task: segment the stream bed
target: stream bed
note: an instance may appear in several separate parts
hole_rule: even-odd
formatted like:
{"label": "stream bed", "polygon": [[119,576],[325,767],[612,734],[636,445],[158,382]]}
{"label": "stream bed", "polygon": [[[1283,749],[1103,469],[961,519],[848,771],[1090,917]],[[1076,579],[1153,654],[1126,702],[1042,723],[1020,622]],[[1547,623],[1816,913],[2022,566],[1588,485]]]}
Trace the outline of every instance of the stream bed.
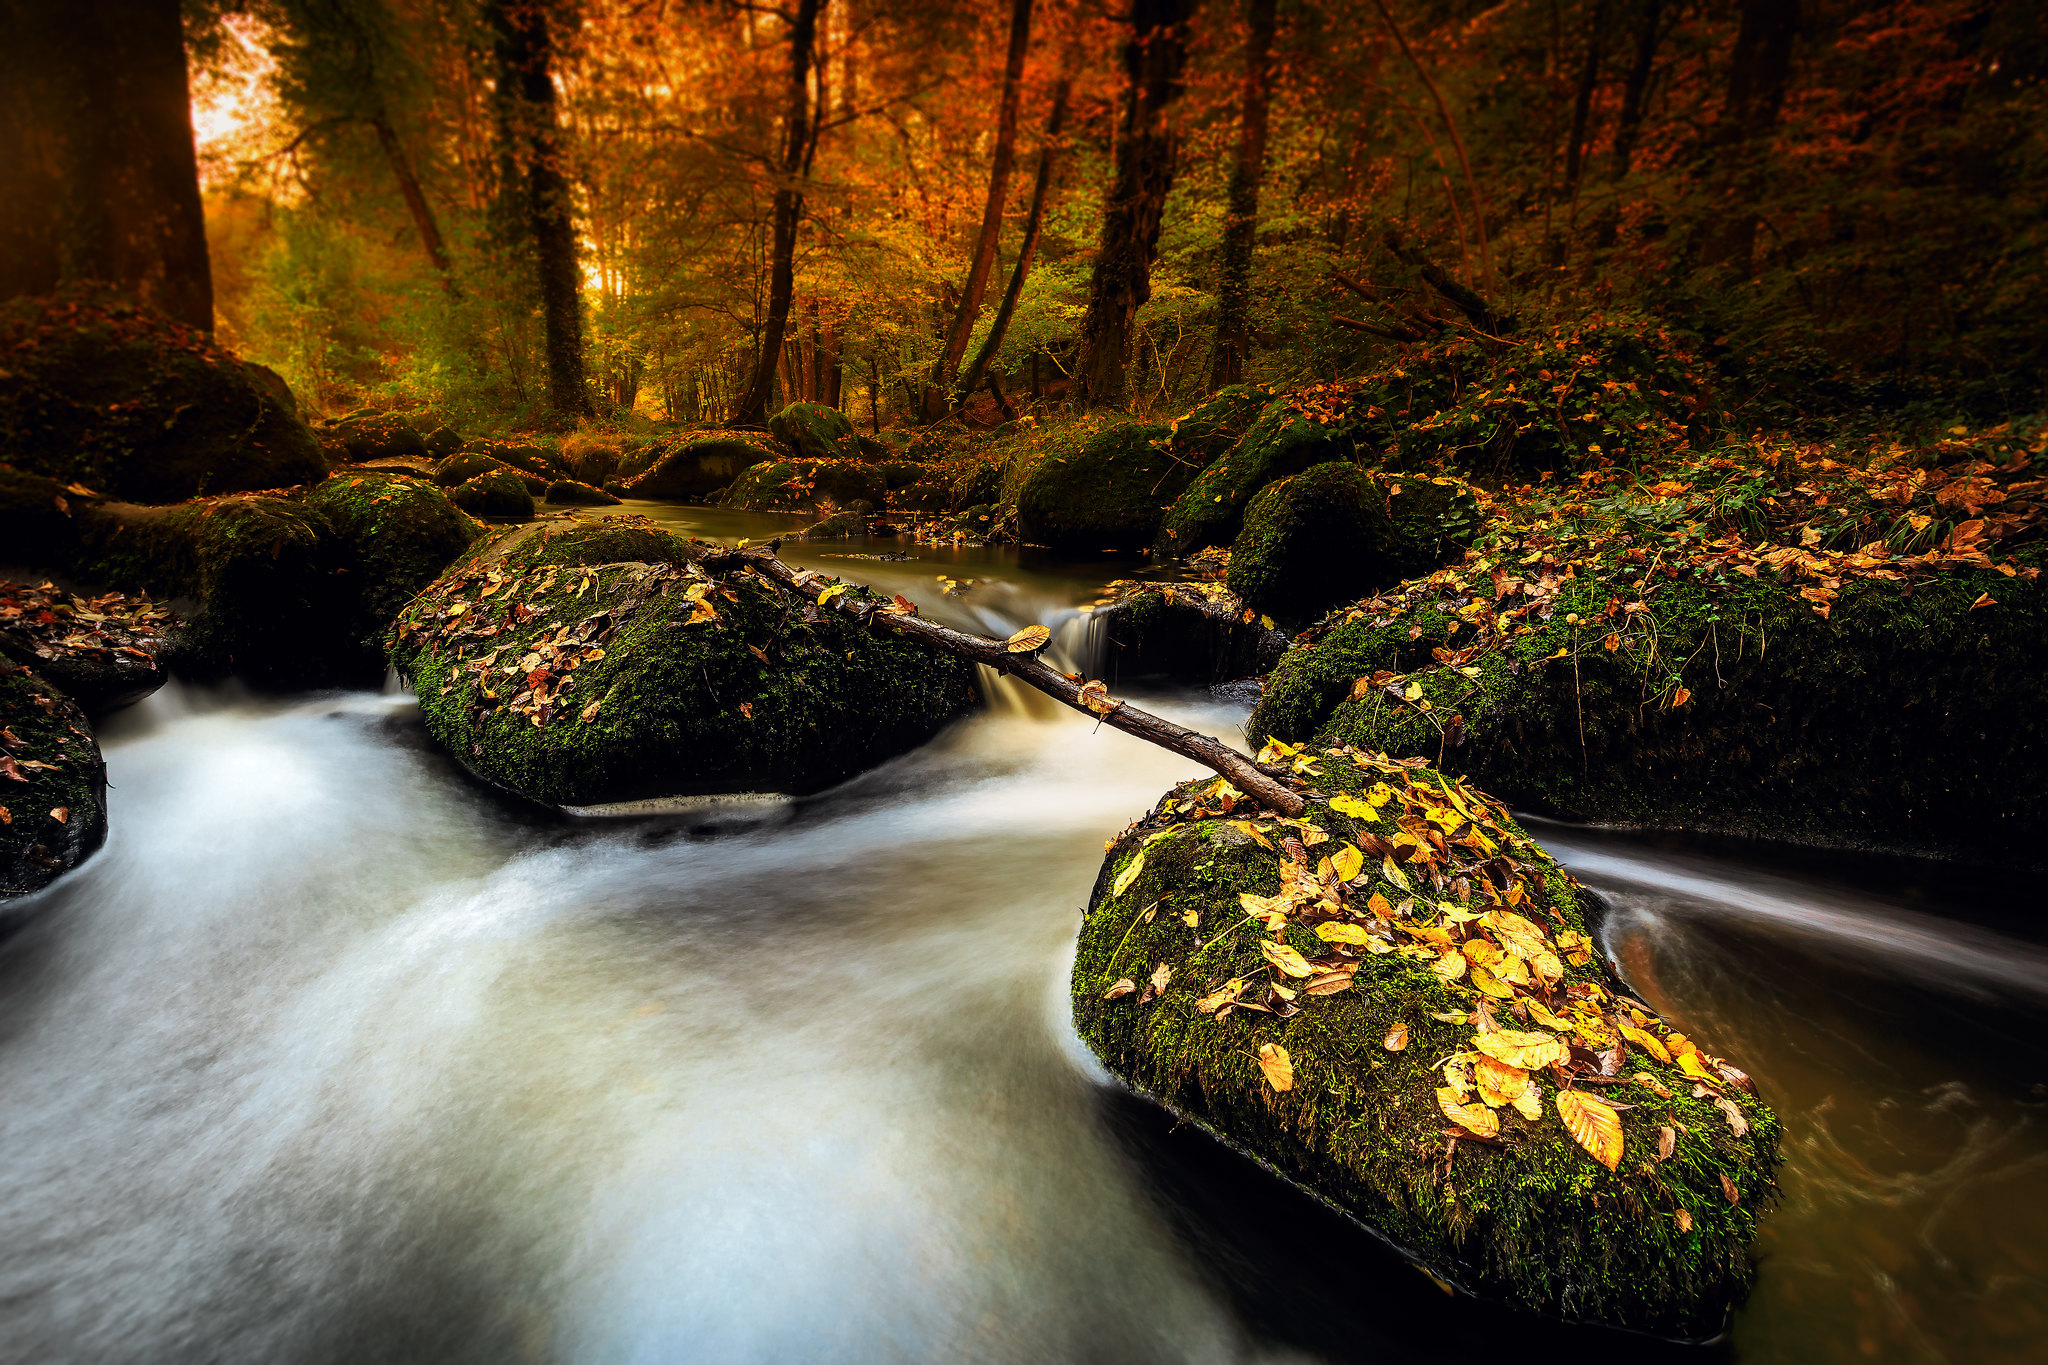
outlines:
{"label": "stream bed", "polygon": [[[402,692],[262,698],[173,687],[107,723],[112,837],[86,866],[0,915],[0,1361],[1443,1361],[1572,1349],[1702,1361],[2038,1361],[2048,1329],[2048,961],[2029,889],[1905,860],[1800,855],[1531,822],[1533,831],[1609,905],[1602,941],[1640,995],[1750,1072],[1787,1122],[1784,1204],[1765,1222],[1759,1289],[1720,1344],[1688,1348],[1526,1320],[1441,1292],[1394,1253],[1276,1179],[1119,1090],[1075,1041],[1064,994],[1072,941],[1106,839],[1196,767],[1082,717],[1010,691],[924,748],[816,797],[634,820],[576,821],[497,798],[434,750]],[[1020,564],[1000,551],[921,552],[913,563],[822,558],[887,550],[854,542],[788,556],[913,596],[931,614],[991,632],[1043,618],[1074,653],[1091,647],[1074,611],[1116,567]],[[1128,690],[1138,702],[1235,741],[1244,712],[1196,692]],[[676,528],[726,536],[777,525],[669,508]],[[962,598],[941,597],[936,574],[985,578]]]}

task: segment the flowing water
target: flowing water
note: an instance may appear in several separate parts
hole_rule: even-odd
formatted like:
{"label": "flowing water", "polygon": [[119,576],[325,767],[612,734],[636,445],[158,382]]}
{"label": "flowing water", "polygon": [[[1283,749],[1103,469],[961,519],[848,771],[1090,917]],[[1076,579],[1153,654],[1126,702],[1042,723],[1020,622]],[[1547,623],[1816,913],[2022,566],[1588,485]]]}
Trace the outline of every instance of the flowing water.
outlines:
{"label": "flowing water", "polygon": [[[1537,831],[1609,904],[1605,943],[1640,992],[1751,1071],[1789,1125],[1783,1204],[1767,1223],[1760,1288],[1720,1346],[1690,1349],[1536,1323],[1439,1293],[1399,1258],[1297,1192],[1118,1090],[1073,1038],[1064,995],[1072,938],[1106,839],[1192,767],[1085,718],[1011,698],[915,752],[815,799],[630,821],[575,821],[516,807],[477,787],[431,748],[402,694],[270,699],[172,688],[107,725],[113,834],[101,854],[43,893],[0,910],[0,1361],[1440,1361],[1594,1351],[1694,1359],[2004,1361],[2039,1359],[2048,1324],[2048,965],[2023,891],[1905,864],[1804,859],[1539,825]],[[1104,575],[1102,565],[1021,567],[992,550],[909,564],[825,559],[806,558],[913,595],[933,613],[991,630],[1068,617]],[[1243,715],[1201,694],[1156,692],[1139,700],[1230,738]],[[938,572],[989,578],[959,599],[938,596]]]}

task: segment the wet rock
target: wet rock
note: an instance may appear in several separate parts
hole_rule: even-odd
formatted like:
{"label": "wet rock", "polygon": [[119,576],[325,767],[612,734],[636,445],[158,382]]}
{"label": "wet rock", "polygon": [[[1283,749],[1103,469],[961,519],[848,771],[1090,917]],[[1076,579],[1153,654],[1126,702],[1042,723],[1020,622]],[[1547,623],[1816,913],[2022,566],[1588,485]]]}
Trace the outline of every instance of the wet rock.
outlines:
{"label": "wet rock", "polygon": [[285,487],[320,479],[328,468],[319,443],[300,415],[289,389],[275,373],[219,350],[203,334],[128,304],[63,298],[15,300],[0,310],[0,458],[21,471],[144,504],[172,502],[200,493]]}
{"label": "wet rock", "polygon": [[36,891],[81,862],[101,845],[106,834],[105,765],[85,713],[74,700],[29,668],[0,657],[0,899]]}
{"label": "wet rock", "polygon": [[713,547],[679,540],[639,518],[607,518],[520,528],[481,545],[405,610],[391,636],[391,660],[417,687],[429,733],[482,778],[536,801],[573,807],[665,796],[756,790],[807,791],[828,785],[923,741],[975,702],[971,666],[884,632],[868,631],[836,613],[809,612],[757,574],[702,567]]}
{"label": "wet rock", "polygon": [[1224,387],[1172,424],[1172,443],[1175,454],[1201,468],[1205,467],[1237,443],[1275,397],[1274,391],[1263,384],[1242,384]]}
{"label": "wet rock", "polygon": [[777,460],[776,454],[758,442],[734,435],[711,435],[660,443],[651,464],[625,484],[626,496],[662,500],[698,499],[730,485],[750,468]]}
{"label": "wet rock", "polygon": [[76,553],[79,535],[73,506],[87,500],[78,490],[45,475],[34,474],[0,462],[0,564],[54,568],[70,562]]}
{"label": "wet rock", "polygon": [[421,442],[427,454],[437,460],[448,456],[461,449],[465,439],[452,428],[442,425],[433,428],[422,435]]}
{"label": "wet rock", "polygon": [[618,504],[621,499],[599,488],[573,480],[558,480],[548,485],[545,495],[545,502],[556,505],[589,506],[605,506]]}
{"label": "wet rock", "polygon": [[1322,415],[1300,409],[1298,396],[1270,401],[1237,443],[1200,471],[1165,514],[1151,548],[1155,559],[1183,557],[1211,546],[1232,544],[1241,529],[1244,510],[1256,493],[1275,480],[1330,461],[1353,461],[1360,449],[1349,426],[1317,419]]}
{"label": "wet rock", "polygon": [[1751,1241],[1772,1192],[1781,1125],[1740,1076],[1630,998],[1591,947],[1579,888],[1496,804],[1425,769],[1339,752],[1313,755],[1315,800],[1300,824],[1234,811],[1216,779],[1177,787],[1146,820],[1126,831],[1105,859],[1080,936],[1071,987],[1077,1029],[1106,1067],[1137,1089],[1385,1236],[1442,1281],[1543,1314],[1684,1338],[1714,1335],[1752,1282]]}
{"label": "wet rock", "polygon": [[1151,543],[1162,516],[1199,467],[1177,456],[1169,445],[1169,427],[1128,421],[1096,433],[1077,453],[1046,456],[1025,481],[1017,500],[1020,536],[1028,543],[1069,551],[1137,551]]}
{"label": "wet rock", "polygon": [[1242,600],[1212,583],[1142,586],[1094,612],[1090,625],[1091,638],[1101,657],[1100,671],[1107,680],[1162,676],[1178,681],[1208,685],[1269,671],[1285,652],[1287,636],[1247,608]]}
{"label": "wet rock", "polygon": [[534,498],[529,481],[514,470],[498,469],[478,474],[457,486],[449,495],[456,506],[476,516],[505,520],[530,520],[535,514]]}
{"label": "wet rock", "polygon": [[864,456],[850,423],[838,410],[822,404],[798,402],[790,404],[771,418],[769,424],[772,434],[801,459],[827,460],[844,459],[861,460]]}
{"label": "wet rock", "polygon": [[800,537],[806,540],[845,539],[869,534],[874,518],[874,509],[863,501],[857,501],[852,507],[816,522],[802,531]]}
{"label": "wet rock", "polygon": [[165,682],[171,655],[169,633],[181,623],[167,607],[148,599],[114,592],[88,597],[66,592],[47,581],[40,584],[0,582],[0,656],[33,669],[92,714],[102,714],[146,697]]}

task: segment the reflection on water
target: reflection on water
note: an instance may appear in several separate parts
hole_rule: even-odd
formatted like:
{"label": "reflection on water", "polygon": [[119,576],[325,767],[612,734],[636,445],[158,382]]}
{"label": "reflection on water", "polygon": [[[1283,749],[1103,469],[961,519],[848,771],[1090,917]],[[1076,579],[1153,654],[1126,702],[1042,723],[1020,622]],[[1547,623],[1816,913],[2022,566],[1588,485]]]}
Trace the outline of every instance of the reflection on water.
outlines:
{"label": "reflection on water", "polygon": [[[998,708],[843,788],[786,806],[583,823],[521,814],[466,781],[426,744],[405,697],[358,695],[282,702],[172,691],[125,715],[108,736],[114,832],[101,855],[0,921],[0,1361],[1068,1361],[1449,1360],[1571,1350],[1657,1359],[1655,1344],[1529,1324],[1439,1293],[1387,1250],[1270,1177],[1114,1090],[1074,1041],[1063,994],[1069,951],[1104,840],[1192,767],[1074,713]],[[1767,1225],[1762,1288],[1733,1330],[1742,1359],[2022,1360],[2036,1356],[2048,1294],[2040,950],[1820,882],[1548,826],[1549,839],[1613,905],[1606,941],[1641,991],[1750,1069],[1789,1121],[1786,1204]],[[1188,695],[1150,700],[1197,727],[1232,736],[1240,716]],[[1018,588],[1039,618],[1086,592],[1079,577],[1059,594]]]}

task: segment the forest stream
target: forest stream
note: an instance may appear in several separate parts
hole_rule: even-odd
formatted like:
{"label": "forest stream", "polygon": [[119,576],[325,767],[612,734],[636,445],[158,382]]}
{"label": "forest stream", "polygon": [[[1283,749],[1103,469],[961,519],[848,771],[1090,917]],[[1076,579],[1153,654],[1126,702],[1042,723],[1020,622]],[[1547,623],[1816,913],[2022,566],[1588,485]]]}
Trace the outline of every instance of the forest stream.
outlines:
{"label": "forest stream", "polygon": [[[1532,832],[1603,899],[1602,944],[1636,992],[1682,1027],[1716,1039],[1786,1121],[1783,1203],[1762,1226],[1759,1286],[1720,1344],[1685,1348],[1527,1319],[1440,1292],[1397,1254],[1264,1171],[1122,1091],[1074,1037],[1066,994],[1075,930],[1107,839],[1195,766],[1039,699],[1007,691],[931,744],[814,798],[724,804],[628,819],[571,819],[499,799],[433,748],[402,691],[266,698],[172,686],[104,727],[113,833],[98,857],[0,917],[0,1351],[9,1361],[955,1361],[1460,1360],[1582,1348],[1642,1358],[2020,1362],[2048,1335],[2048,953],[2013,887],[1929,863],[1764,851],[1531,822]],[[900,551],[901,542],[786,546],[785,557],[908,595],[937,620],[995,634],[1043,619],[1074,661],[1092,647],[1078,607],[1115,569],[1099,562],[1019,564],[1014,551],[918,549],[912,563],[834,557]],[[1122,695],[1235,743],[1245,712],[1200,692],[1121,687]],[[766,536],[785,520],[636,505],[693,534]],[[945,597],[937,574],[981,580]]]}

